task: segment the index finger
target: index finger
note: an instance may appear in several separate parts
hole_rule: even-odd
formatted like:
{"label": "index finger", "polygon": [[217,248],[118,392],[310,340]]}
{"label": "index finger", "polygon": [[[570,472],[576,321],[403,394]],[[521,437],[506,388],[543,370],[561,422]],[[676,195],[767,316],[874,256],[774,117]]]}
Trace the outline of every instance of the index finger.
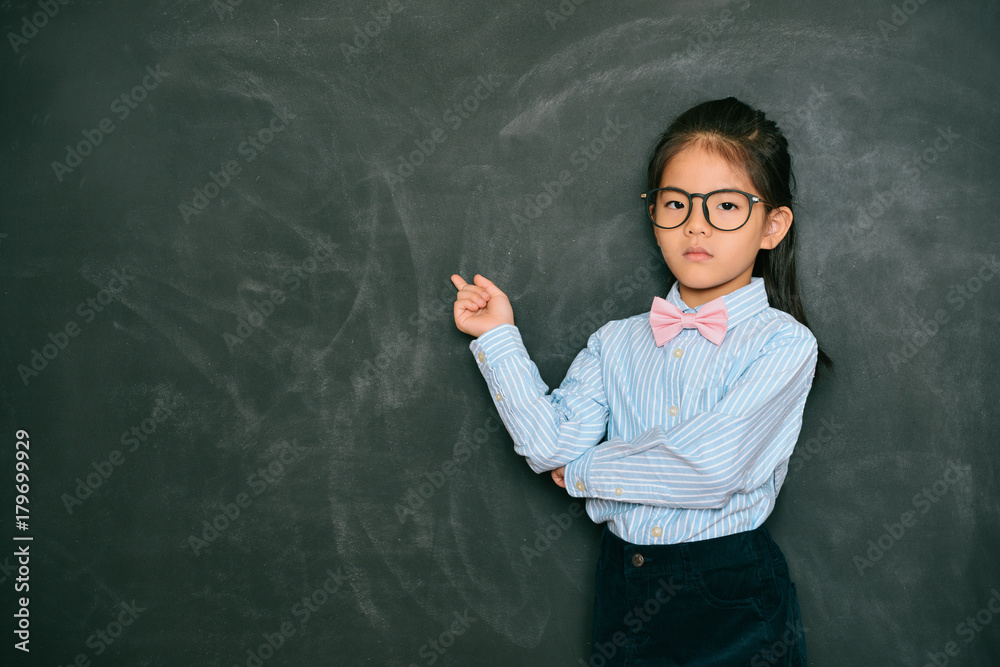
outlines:
{"label": "index finger", "polygon": [[460,290],[468,285],[465,280],[458,274],[454,274],[451,276],[451,280],[455,287]]}

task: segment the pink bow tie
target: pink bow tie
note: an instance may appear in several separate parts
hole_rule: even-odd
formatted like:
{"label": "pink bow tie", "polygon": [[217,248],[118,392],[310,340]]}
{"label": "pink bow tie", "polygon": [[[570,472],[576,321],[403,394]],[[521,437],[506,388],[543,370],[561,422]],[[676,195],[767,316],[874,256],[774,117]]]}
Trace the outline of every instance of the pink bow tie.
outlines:
{"label": "pink bow tie", "polygon": [[726,333],[728,316],[725,304],[721,297],[702,305],[697,313],[684,313],[678,307],[659,297],[654,297],[653,303],[649,318],[655,341],[658,347],[673,339],[685,328],[697,328],[703,337],[717,345],[721,345]]}

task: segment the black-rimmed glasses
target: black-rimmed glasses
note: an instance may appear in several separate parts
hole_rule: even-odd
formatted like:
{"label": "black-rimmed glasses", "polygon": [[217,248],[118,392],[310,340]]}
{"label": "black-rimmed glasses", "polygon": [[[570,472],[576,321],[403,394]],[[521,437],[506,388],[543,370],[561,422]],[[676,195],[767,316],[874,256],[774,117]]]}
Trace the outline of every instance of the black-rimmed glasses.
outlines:
{"label": "black-rimmed glasses", "polygon": [[689,193],[678,188],[667,187],[653,190],[640,194],[646,203],[648,215],[654,226],[666,229],[673,229],[685,223],[689,217],[692,209],[694,197],[701,197],[704,216],[711,226],[722,231],[734,231],[742,227],[749,219],[753,205],[758,202],[765,203],[758,196],[742,191],[730,189],[717,190],[707,193]]}

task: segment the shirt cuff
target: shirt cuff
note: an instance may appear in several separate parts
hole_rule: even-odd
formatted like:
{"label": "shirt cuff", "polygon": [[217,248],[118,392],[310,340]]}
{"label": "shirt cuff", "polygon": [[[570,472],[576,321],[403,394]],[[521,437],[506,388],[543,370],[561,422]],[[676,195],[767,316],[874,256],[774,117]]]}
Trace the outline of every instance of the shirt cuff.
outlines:
{"label": "shirt cuff", "polygon": [[509,324],[502,324],[488,331],[470,342],[470,349],[473,353],[480,370],[486,376],[490,366],[498,363],[507,357],[514,355],[528,356],[519,331],[515,325]]}
{"label": "shirt cuff", "polygon": [[512,418],[508,406],[511,398],[516,402],[525,399],[530,392],[530,387],[523,382],[516,381],[516,377],[530,361],[518,329],[512,324],[502,324],[490,330],[471,342],[470,346],[479,369],[486,382],[496,408],[512,436],[516,438],[511,430]]}
{"label": "shirt cuff", "polygon": [[590,486],[590,472],[593,456],[597,448],[592,446],[578,458],[566,465],[564,473],[564,478],[566,489],[570,496],[583,498],[596,497]]}

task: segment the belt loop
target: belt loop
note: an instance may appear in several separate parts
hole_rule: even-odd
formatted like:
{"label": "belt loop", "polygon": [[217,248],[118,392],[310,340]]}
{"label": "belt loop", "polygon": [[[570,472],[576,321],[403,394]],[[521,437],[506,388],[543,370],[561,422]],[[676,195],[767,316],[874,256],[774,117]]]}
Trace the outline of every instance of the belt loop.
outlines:
{"label": "belt loop", "polygon": [[690,550],[687,543],[679,543],[682,568],[681,576],[685,587],[691,586],[694,580],[692,560],[690,554]]}

